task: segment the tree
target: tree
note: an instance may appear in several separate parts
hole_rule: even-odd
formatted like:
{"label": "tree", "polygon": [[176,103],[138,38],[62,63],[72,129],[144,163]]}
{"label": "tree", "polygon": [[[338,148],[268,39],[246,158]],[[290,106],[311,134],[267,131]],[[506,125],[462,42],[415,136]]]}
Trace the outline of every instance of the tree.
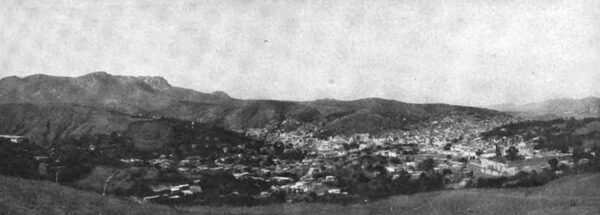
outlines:
{"label": "tree", "polygon": [[285,148],[284,144],[282,142],[278,141],[274,144],[273,149],[273,151],[275,155],[280,155],[284,152]]}
{"label": "tree", "polygon": [[567,153],[569,152],[569,148],[567,144],[561,144],[560,147],[560,152],[563,153]]}
{"label": "tree", "polygon": [[502,158],[502,152],[501,148],[497,145],[496,144],[495,151],[496,157],[500,158],[501,156]]}
{"label": "tree", "polygon": [[402,162],[400,158],[394,157],[395,158],[390,158],[390,159],[389,161],[394,164],[401,164]]}
{"label": "tree", "polygon": [[506,150],[507,155],[506,156],[507,159],[510,160],[514,161],[515,160],[519,159],[519,151],[515,146],[511,146],[508,150]]}
{"label": "tree", "polygon": [[444,176],[447,175],[452,175],[452,170],[448,169],[444,169],[442,172],[442,173]]}
{"label": "tree", "polygon": [[39,150],[37,145],[29,144],[26,143],[22,144],[15,144],[4,138],[0,138],[0,174],[4,175],[8,175],[21,177],[26,178],[35,179],[39,178],[37,164],[33,161],[34,153]]}
{"label": "tree", "polygon": [[483,154],[483,150],[479,149],[476,151],[476,154],[478,157],[482,155]]}
{"label": "tree", "polygon": [[348,144],[346,143],[343,144],[344,149],[347,150],[355,149],[359,148],[359,144],[355,142],[352,142]]}
{"label": "tree", "polygon": [[450,143],[446,144],[443,148],[445,151],[447,151],[451,150],[452,145],[453,144]]}
{"label": "tree", "polygon": [[553,159],[548,160],[548,164],[549,164],[552,171],[554,171],[558,169],[558,163],[559,163],[557,159],[555,158],[551,158]]}
{"label": "tree", "polygon": [[577,164],[579,160],[583,158],[584,154],[584,152],[582,148],[581,147],[578,147],[574,148],[574,149],[572,153],[572,158],[575,164]]}
{"label": "tree", "polygon": [[435,161],[431,158],[427,159],[418,164],[418,168],[423,171],[429,171],[434,169],[435,165]]}

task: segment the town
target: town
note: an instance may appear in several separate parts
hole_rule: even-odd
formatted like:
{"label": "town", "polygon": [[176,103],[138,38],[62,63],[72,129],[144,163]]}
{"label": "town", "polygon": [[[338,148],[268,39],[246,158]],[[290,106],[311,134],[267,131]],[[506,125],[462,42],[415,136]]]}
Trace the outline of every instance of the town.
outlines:
{"label": "town", "polygon": [[[462,116],[449,116],[444,118],[415,125],[410,130],[389,132],[383,135],[357,134],[346,136],[339,135],[323,139],[315,138],[312,132],[298,130],[287,132],[281,130],[273,132],[266,129],[252,129],[245,131],[245,135],[251,138],[266,141],[259,149],[250,149],[240,144],[235,148],[223,148],[223,156],[213,160],[208,160],[198,156],[188,156],[178,160],[174,155],[162,155],[158,158],[145,161],[132,159],[122,161],[132,165],[146,163],[160,169],[174,169],[190,181],[195,179],[195,183],[206,191],[215,188],[215,183],[210,183],[208,176],[223,175],[232,176],[227,179],[242,184],[219,195],[224,198],[235,196],[236,202],[243,198],[251,202],[274,201],[340,201],[373,198],[395,194],[408,194],[417,192],[441,189],[457,189],[486,185],[477,185],[477,179],[482,178],[514,177],[520,173],[543,172],[551,169],[552,176],[560,176],[575,165],[571,156],[573,149],[564,152],[535,148],[537,139],[525,140],[521,136],[484,139],[480,134],[510,122],[494,119],[484,120],[466,119]],[[175,199],[181,202],[181,198],[194,199],[193,193],[183,194],[177,191],[162,195],[158,201],[167,202]],[[162,191],[154,190],[141,199],[149,200],[159,198],[157,194]],[[189,183],[181,184],[167,184],[158,186],[182,186],[189,187]],[[393,191],[380,192],[378,186],[386,187]],[[200,189],[194,189],[202,196]]]}
{"label": "town", "polygon": [[[598,157],[595,150],[586,149],[587,156],[575,159],[573,155],[580,152],[572,147],[560,149],[540,148],[540,137],[517,135],[482,135],[495,131],[505,132],[504,126],[519,122],[509,118],[476,118],[459,115],[451,115],[414,124],[407,130],[388,131],[378,135],[365,134],[339,135],[322,138],[315,137],[316,129],[299,129],[288,131],[282,129],[270,130],[262,128],[244,130],[242,134],[252,142],[224,145],[197,154],[195,149],[202,147],[193,144],[171,153],[147,153],[140,155],[125,153],[115,156],[118,160],[97,162],[86,160],[90,157],[102,157],[103,151],[114,151],[117,144],[107,147],[79,142],[77,149],[73,154],[80,156],[76,163],[84,163],[90,170],[88,174],[94,175],[101,166],[113,166],[113,172],[104,174],[96,191],[130,196],[140,203],[155,202],[166,204],[238,204],[251,205],[278,202],[322,201],[329,202],[360,202],[397,194],[409,194],[426,191],[480,187],[511,187],[540,185],[548,181],[566,174],[577,165],[585,164]],[[59,182],[67,180],[69,167],[81,173],[82,166],[67,165],[64,160],[77,160],[60,153],[59,149],[50,149],[48,154],[37,150],[33,159],[42,178]],[[2,135],[5,145],[28,145],[27,137]],[[94,190],[92,186],[87,186],[82,182],[73,182],[78,186]],[[193,128],[195,122],[187,122],[186,126]],[[113,139],[119,140],[120,135],[112,135]],[[205,138],[212,142],[219,138]],[[119,146],[124,147],[126,140]],[[120,189],[124,184],[130,185]]]}

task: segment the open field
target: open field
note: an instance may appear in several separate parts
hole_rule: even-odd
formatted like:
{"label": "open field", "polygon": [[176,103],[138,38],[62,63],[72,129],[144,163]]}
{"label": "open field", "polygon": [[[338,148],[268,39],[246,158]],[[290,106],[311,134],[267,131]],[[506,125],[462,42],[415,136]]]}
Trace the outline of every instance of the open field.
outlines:
{"label": "open field", "polygon": [[473,189],[424,193],[408,196],[396,196],[365,204],[343,205],[314,203],[278,204],[264,206],[246,207],[212,207],[204,206],[180,208],[176,209],[161,205],[147,204],[139,204],[126,198],[116,197],[103,197],[99,194],[82,191],[48,182],[27,180],[10,177],[0,176],[0,214],[7,214],[283,214],[342,214],[346,215],[363,214],[600,214],[600,174],[588,174],[562,178],[541,187],[525,189],[505,189],[501,190],[491,189]]}

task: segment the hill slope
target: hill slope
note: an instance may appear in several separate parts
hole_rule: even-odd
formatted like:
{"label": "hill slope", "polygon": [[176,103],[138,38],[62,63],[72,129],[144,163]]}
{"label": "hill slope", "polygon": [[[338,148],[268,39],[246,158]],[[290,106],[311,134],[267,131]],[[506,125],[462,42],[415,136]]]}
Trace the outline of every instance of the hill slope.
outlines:
{"label": "hill slope", "polygon": [[35,214],[116,214],[145,214],[181,214],[165,206],[148,204],[144,205],[135,203],[128,199],[123,199],[115,197],[104,197],[98,194],[94,193],[85,192],[46,181],[35,181],[3,176],[0,176],[0,214],[4,215]]}
{"label": "hill slope", "polygon": [[328,134],[378,132],[388,129],[400,129],[413,122],[439,116],[454,114],[469,116],[500,117],[507,117],[507,115],[491,110],[439,104],[411,104],[397,101],[374,98],[351,101],[323,100],[304,102],[265,100],[240,100],[231,98],[222,92],[208,94],[171,86],[166,80],[160,77],[144,77],[114,76],[104,72],[98,72],[78,77],[57,77],[45,75],[34,75],[22,78],[12,76],[0,79],[0,104],[25,103],[41,105],[56,104],[71,104],[134,115],[149,117],[161,116],[201,122],[220,126],[231,129],[264,128],[279,128],[283,122],[293,122],[288,129],[294,129],[303,125],[313,128],[318,127]]}
{"label": "hill slope", "polygon": [[113,112],[109,112],[93,108],[74,105],[62,104],[49,104],[45,105],[23,104],[2,104],[0,107],[0,133],[5,134],[11,134],[24,135],[29,137],[36,143],[42,145],[46,145],[63,138],[73,135],[91,134],[98,133],[107,134],[116,131],[125,131],[130,123],[141,120],[122,114]]}
{"label": "hill slope", "polygon": [[409,196],[397,196],[367,204],[343,205],[312,203],[280,204],[250,207],[183,207],[176,211],[163,206],[148,204],[138,204],[128,199],[122,199],[110,196],[104,197],[98,194],[81,191],[44,181],[33,181],[4,176],[0,176],[0,213],[5,214],[158,214],[319,214],[344,214],[348,215],[371,214],[596,214],[600,213],[600,179],[600,173],[564,177],[539,188],[496,190],[492,189],[443,191],[417,194]]}
{"label": "hill slope", "polygon": [[[216,138],[222,141],[210,141],[214,145],[221,143],[242,143],[246,141],[242,135],[211,125],[198,123],[190,129],[190,122],[176,119],[149,119],[129,116],[118,112],[102,110],[96,108],[70,104],[0,104],[0,134],[13,134],[27,136],[35,143],[42,146],[46,146],[69,137],[80,137],[84,135],[97,135],[102,134],[106,135],[115,132],[130,138],[136,149],[141,150],[155,150],[163,148],[168,143],[172,144],[193,138],[214,140]],[[195,143],[203,143],[203,141],[196,140]]]}
{"label": "hill slope", "polygon": [[494,106],[491,109],[510,112],[516,112],[524,116],[539,117],[574,117],[578,118],[593,117],[600,117],[600,98],[594,97],[587,97],[589,98],[577,99],[554,99],[536,103],[531,103],[520,105],[507,104]]}

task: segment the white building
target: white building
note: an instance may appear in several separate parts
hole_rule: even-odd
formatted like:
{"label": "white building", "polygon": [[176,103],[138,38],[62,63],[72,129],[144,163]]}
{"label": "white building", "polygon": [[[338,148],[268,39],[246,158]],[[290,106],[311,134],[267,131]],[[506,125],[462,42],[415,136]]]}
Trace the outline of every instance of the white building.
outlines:
{"label": "white building", "polygon": [[11,143],[22,143],[27,141],[28,139],[28,138],[24,136],[10,135],[0,135],[0,139],[1,138],[9,139]]}
{"label": "white building", "polygon": [[478,167],[479,172],[486,175],[497,176],[510,176],[515,175],[518,173],[519,169],[516,167],[509,165],[508,163],[491,160],[489,159],[481,158],[481,164],[471,163],[475,166]]}

